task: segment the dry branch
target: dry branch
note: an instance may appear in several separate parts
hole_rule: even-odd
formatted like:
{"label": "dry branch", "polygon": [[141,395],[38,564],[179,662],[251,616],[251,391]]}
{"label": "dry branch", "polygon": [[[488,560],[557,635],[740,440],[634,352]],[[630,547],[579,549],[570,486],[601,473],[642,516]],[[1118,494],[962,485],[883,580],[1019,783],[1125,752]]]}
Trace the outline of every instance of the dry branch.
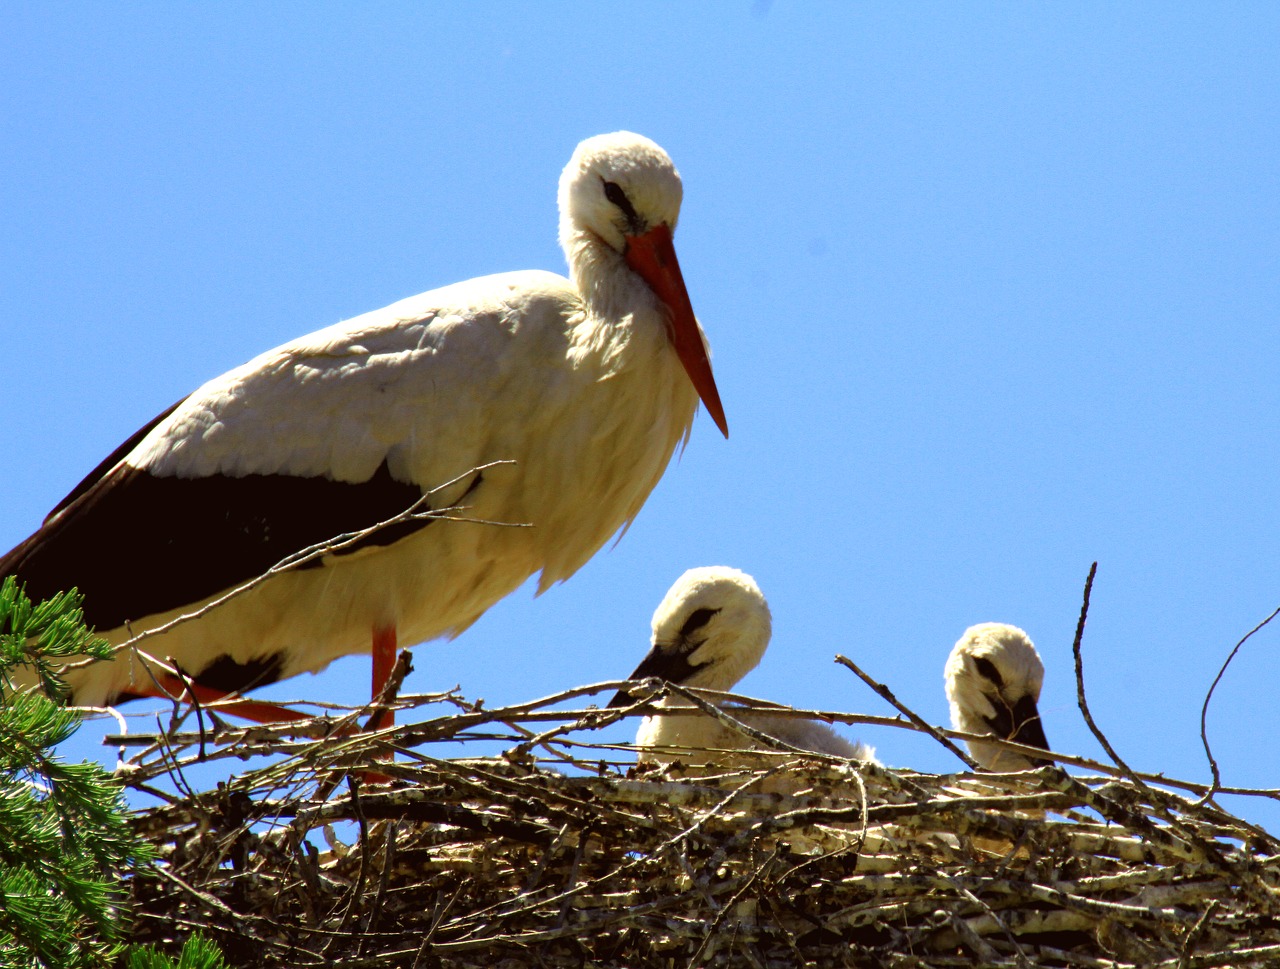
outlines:
{"label": "dry branch", "polygon": [[1237,654],[1247,641],[1280,614],[1280,606],[1255,626],[1238,641],[1225,660],[1207,691],[1202,705],[1200,717],[1200,735],[1212,775],[1212,783],[1209,788],[1202,796],[1202,800],[1210,802],[1215,792],[1222,791],[1220,770],[1209,743],[1207,732],[1207,714],[1214,692]]}

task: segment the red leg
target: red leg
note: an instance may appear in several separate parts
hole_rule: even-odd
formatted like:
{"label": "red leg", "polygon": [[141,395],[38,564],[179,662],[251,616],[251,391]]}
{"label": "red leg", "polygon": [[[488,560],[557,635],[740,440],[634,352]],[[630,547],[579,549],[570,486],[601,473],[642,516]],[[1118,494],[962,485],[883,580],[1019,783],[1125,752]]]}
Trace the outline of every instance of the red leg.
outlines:
{"label": "red leg", "polygon": [[[374,630],[372,645],[372,693],[371,698],[376,700],[389,680],[397,659],[397,639],[395,626]],[[390,726],[394,723],[394,711],[386,711],[371,725],[371,729],[380,729]]]}
{"label": "red leg", "polygon": [[[397,659],[397,639],[395,627],[374,628],[372,642],[372,682],[371,699],[377,700],[389,680]],[[394,724],[394,711],[387,710],[377,716],[369,725],[369,730],[379,730]],[[375,785],[391,783],[391,778],[379,773],[368,772],[363,775],[366,783]],[[389,760],[393,759],[393,755],[379,756],[379,759]]]}

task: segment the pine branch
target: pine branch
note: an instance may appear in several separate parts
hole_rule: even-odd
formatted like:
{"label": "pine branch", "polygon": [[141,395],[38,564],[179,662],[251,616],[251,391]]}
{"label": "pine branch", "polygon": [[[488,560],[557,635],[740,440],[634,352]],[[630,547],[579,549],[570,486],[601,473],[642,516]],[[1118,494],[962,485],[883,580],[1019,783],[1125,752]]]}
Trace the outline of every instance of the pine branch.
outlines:
{"label": "pine branch", "polygon": [[[73,734],[81,722],[78,712],[58,704],[69,694],[56,672],[60,661],[72,656],[109,656],[109,646],[84,626],[80,596],[73,590],[34,605],[11,576],[0,583],[0,965],[79,969],[113,964],[120,957],[127,924],[123,876],[150,858],[150,850],[129,824],[121,785],[94,762],[67,763],[53,751]],[[205,943],[195,942],[179,964],[182,969],[221,969],[220,953]],[[171,960],[140,949],[131,955],[130,969],[169,969]],[[38,689],[16,690],[15,675],[20,668],[34,671]]]}

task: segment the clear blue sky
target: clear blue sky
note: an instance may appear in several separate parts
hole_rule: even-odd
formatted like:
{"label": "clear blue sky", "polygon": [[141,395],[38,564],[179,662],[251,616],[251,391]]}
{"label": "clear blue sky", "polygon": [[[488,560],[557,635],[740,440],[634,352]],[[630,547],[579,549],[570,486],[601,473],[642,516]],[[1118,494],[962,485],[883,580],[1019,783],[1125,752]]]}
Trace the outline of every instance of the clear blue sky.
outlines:
{"label": "clear blue sky", "polygon": [[[0,45],[0,368],[0,546],[16,544],[86,471],[145,420],[207,379],[284,340],[425,289],[498,270],[564,267],[556,241],[555,180],[580,138],[624,127],[649,135],[670,151],[685,179],[685,205],[676,242],[694,305],[709,335],[733,438],[722,441],[705,415],[628,535],[567,583],[536,599],[527,587],[503,602],[457,642],[418,648],[412,690],[453,686],[498,705],[628,673],[647,645],[649,614],[686,567],[727,563],[756,575],[775,612],[775,643],[743,691],[800,705],[884,714],[884,704],[831,660],[843,651],[935,722],[946,720],[940,668],[967,624],[1001,619],[1027,628],[1050,668],[1041,705],[1049,738],[1062,751],[1099,754],[1075,707],[1069,649],[1088,563],[1101,562],[1084,650],[1095,718],[1135,767],[1207,779],[1197,733],[1200,699],[1231,645],[1280,602],[1277,562],[1280,265],[1280,9],[1271,4],[876,5],[724,2],[714,4],[4,5]],[[1280,787],[1280,621],[1247,645],[1218,691],[1210,727],[1227,783]],[[939,747],[901,731],[862,731],[888,763],[937,770],[956,766]],[[356,698],[367,682],[367,659],[283,685],[281,695]],[[1280,809],[1254,804],[1247,812],[1280,831]]]}

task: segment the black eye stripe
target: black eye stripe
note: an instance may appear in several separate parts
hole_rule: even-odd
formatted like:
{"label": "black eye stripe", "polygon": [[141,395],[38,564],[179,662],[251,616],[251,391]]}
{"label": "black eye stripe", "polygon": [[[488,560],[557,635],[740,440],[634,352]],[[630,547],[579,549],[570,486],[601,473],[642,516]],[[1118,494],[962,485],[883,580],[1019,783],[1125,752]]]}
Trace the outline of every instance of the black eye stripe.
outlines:
{"label": "black eye stripe", "polygon": [[603,181],[603,188],[606,198],[619,209],[627,220],[629,226],[635,231],[642,224],[632,204],[620,186],[616,183],[609,181]]}
{"label": "black eye stripe", "polygon": [[681,627],[680,634],[681,639],[686,638],[706,624],[716,614],[721,610],[718,609],[701,608],[694,611]]}
{"label": "black eye stripe", "polygon": [[1002,689],[1004,684],[1001,676],[993,663],[986,659],[979,657],[974,657],[974,664],[979,673],[985,678],[993,682],[998,689]]}

